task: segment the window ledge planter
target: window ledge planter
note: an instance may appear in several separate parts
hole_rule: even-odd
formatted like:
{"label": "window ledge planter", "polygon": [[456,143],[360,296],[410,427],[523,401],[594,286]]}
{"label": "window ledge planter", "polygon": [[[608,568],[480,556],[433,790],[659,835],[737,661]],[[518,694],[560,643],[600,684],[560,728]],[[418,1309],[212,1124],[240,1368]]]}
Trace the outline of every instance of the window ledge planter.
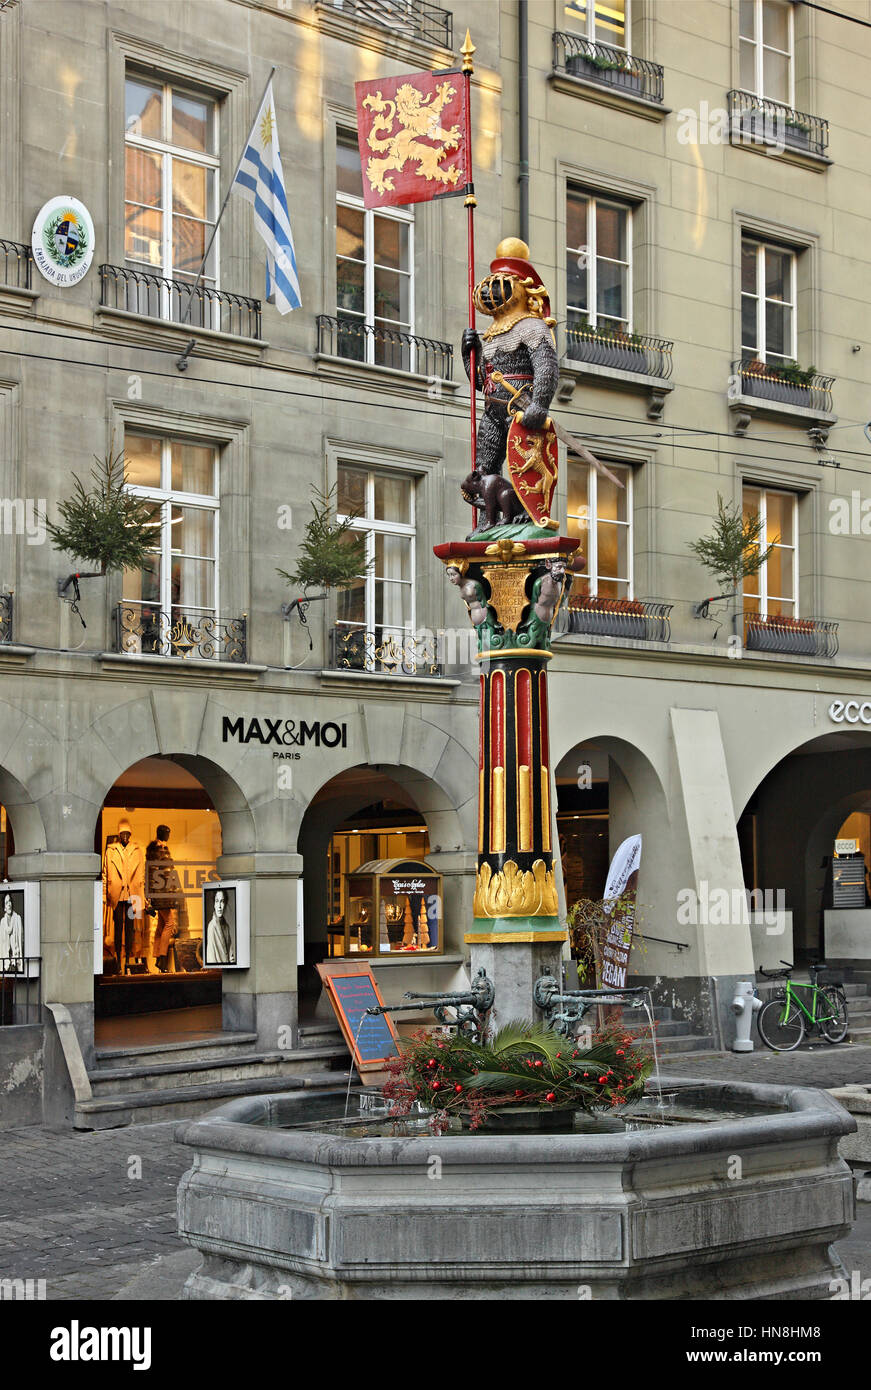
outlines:
{"label": "window ledge planter", "polygon": [[744,358],[732,363],[732,374],[728,393],[729,405],[735,419],[735,434],[744,435],[755,410],[811,422],[810,430],[815,443],[822,443],[828,427],[838,419],[832,412],[832,387],[835,379],[818,375],[813,368],[803,370],[794,365],[784,369]]}
{"label": "window ledge planter", "polygon": [[567,610],[567,632],[572,633],[629,638],[638,640],[667,642],[670,638],[670,625],[669,616],[673,605],[664,603],[631,599],[616,599],[583,595],[572,599]]}
{"label": "window ledge planter", "polygon": [[833,657],[838,651],[838,623],[789,617],[780,615],[768,616],[749,615],[745,619],[745,642],[748,649],[763,652],[776,652],[793,655]]}

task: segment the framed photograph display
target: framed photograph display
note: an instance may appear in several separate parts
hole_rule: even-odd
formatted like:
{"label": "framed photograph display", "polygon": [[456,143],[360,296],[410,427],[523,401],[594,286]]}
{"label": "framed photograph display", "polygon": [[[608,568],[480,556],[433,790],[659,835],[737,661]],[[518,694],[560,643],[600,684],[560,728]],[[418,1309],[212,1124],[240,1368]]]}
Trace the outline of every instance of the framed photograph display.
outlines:
{"label": "framed photograph display", "polygon": [[230,880],[207,884],[203,889],[203,964],[205,968],[234,969],[247,969],[250,964],[250,882],[246,880]]}
{"label": "framed photograph display", "polygon": [[6,978],[25,978],[38,976],[40,966],[40,882],[0,882],[0,974]]}

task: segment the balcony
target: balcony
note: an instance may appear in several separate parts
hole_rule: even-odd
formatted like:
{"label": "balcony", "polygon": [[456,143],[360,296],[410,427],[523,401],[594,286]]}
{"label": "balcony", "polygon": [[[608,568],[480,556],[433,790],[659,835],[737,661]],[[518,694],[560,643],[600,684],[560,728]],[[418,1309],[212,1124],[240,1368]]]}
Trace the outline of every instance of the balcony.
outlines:
{"label": "balcony", "polygon": [[803,369],[794,363],[783,366],[763,363],[757,359],[745,357],[732,362],[728,396],[729,408],[734,420],[735,434],[744,437],[755,412],[759,411],[805,424],[815,448],[825,444],[829,427],[838,419],[832,412],[832,389],[835,379],[817,374],[813,368]]}
{"label": "balcony", "polygon": [[197,661],[218,661],[242,664],[247,663],[247,618],[220,620],[213,613],[186,607],[174,607],[168,612],[152,604],[131,601],[118,604],[113,613],[113,651],[133,657],[146,655]]}
{"label": "balcony", "polygon": [[670,617],[673,605],[660,602],[610,598],[582,595],[571,598],[566,613],[566,632],[649,641],[668,642],[671,636]]}
{"label": "balcony", "polygon": [[553,36],[553,72],[556,76],[579,79],[596,85],[612,93],[638,102],[661,106],[663,99],[663,68],[659,65],[606,44],[594,42],[578,34],[555,32]]}
{"label": "balcony", "polygon": [[157,275],[125,267],[104,264],[100,266],[101,306],[106,309],[167,322],[190,330],[199,329],[212,333],[252,340],[260,339],[261,328],[261,304],[258,300],[191,282],[170,280]]}
{"label": "balcony", "polygon": [[432,635],[416,635],[399,628],[378,627],[373,631],[367,631],[360,627],[338,625],[330,630],[330,666],[332,670],[406,677],[442,677],[443,669],[438,660]]}
{"label": "balcony", "polygon": [[394,329],[383,323],[373,327],[358,320],[321,314],[317,316],[317,349],[319,354],[362,364],[369,364],[404,373],[451,382],[453,374],[453,348],[451,344]]}
{"label": "balcony", "polygon": [[666,397],[675,388],[671,380],[673,342],[655,337],[591,327],[585,318],[566,328],[566,343],[558,389],[558,399],[564,403],[571,399],[576,378],[583,376],[604,380],[631,390],[644,390],[648,395],[648,419],[661,420]]}
{"label": "balcony", "polygon": [[833,658],[838,652],[838,622],[796,618],[781,615],[764,617],[757,614],[745,614],[745,645],[747,649],[762,652],[829,658]]}
{"label": "balcony", "polygon": [[420,41],[448,49],[452,48],[452,16],[450,12],[430,3],[426,0],[316,0],[316,8],[320,11],[346,18],[353,23],[369,24],[388,31],[402,38]]}
{"label": "balcony", "polygon": [[0,593],[0,643],[11,643],[13,639],[13,593]]}
{"label": "balcony", "polygon": [[19,290],[29,290],[31,286],[31,274],[32,258],[29,246],[0,238],[0,284]]}
{"label": "balcony", "polygon": [[797,111],[782,103],[769,100],[741,90],[731,90],[728,94],[731,144],[736,145],[759,146],[783,155],[808,155],[827,162],[828,122],[821,118]]}
{"label": "balcony", "polygon": [[660,379],[671,377],[673,342],[649,336],[602,330],[585,325],[566,329],[566,356],[569,361],[592,363],[621,371],[631,372]]}

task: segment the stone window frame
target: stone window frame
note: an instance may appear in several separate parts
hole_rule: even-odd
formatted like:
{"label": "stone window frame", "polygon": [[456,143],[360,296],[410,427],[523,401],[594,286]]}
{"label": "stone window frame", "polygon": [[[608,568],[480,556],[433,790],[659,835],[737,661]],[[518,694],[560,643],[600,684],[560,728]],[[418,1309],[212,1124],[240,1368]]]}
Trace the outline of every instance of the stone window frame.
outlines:
{"label": "stone window frame", "polygon": [[[733,216],[733,358],[740,358],[742,337],[741,316],[741,242],[746,238],[775,245],[795,254],[795,339],[798,364],[805,367],[818,361],[821,333],[820,329],[819,292],[820,235],[805,228],[785,223],[778,223],[751,213],[735,210]],[[824,373],[827,367],[824,362],[819,369]]]}
{"label": "stone window frame", "polygon": [[[805,5],[788,0],[792,10],[792,71],[791,78],[793,109],[813,112],[817,110],[816,19],[814,12]],[[732,0],[731,19],[731,89],[743,90],[740,79],[740,0]]]}
{"label": "stone window frame", "polygon": [[[169,437],[214,445],[218,452],[219,539],[217,561],[220,602],[219,618],[238,618],[251,612],[251,577],[250,497],[251,493],[250,426],[247,421],[235,421],[174,410],[125,399],[111,401],[107,448],[115,454],[122,448],[125,432],[142,432],[163,438]],[[121,601],[121,575],[110,577],[108,599],[110,610]]]}
{"label": "stone window frame", "polygon": [[567,304],[567,277],[565,263],[565,248],[567,244],[567,193],[570,185],[591,195],[619,200],[632,208],[632,314],[633,332],[657,335],[656,311],[660,297],[656,261],[656,206],[658,190],[656,186],[559,158],[556,163],[557,201],[555,221],[555,242],[560,248],[560,260],[557,266],[553,297],[557,305]]}
{"label": "stone window frame", "polygon": [[[432,546],[442,539],[445,531],[444,506],[445,472],[443,455],[439,454],[423,454],[415,451],[386,448],[383,444],[369,444],[330,437],[325,439],[325,487],[327,492],[337,485],[339,461],[377,471],[402,473],[415,479],[414,513],[415,519],[415,563],[413,585],[415,605],[414,630],[418,632],[423,624],[434,627],[434,623],[426,621],[435,613],[433,575],[431,568]],[[331,596],[327,604],[328,618],[327,627],[331,629],[336,625],[337,606],[335,596]]]}
{"label": "stone window frame", "polygon": [[[124,226],[125,180],[125,85],[128,69],[167,82],[178,82],[215,98],[218,106],[218,207],[227,190],[227,184],[250,128],[250,73],[212,63],[118,31],[111,31],[108,55],[108,225],[106,231],[106,262],[115,265],[125,265]],[[248,294],[252,277],[250,227],[251,219],[243,199],[230,199],[221,222],[218,282],[233,293]]]}
{"label": "stone window frame", "polygon": [[[428,338],[445,341],[446,309],[443,296],[437,293],[436,277],[432,269],[442,214],[438,200],[414,205],[412,274],[414,286],[414,331]],[[326,100],[323,109],[324,152],[323,165],[323,192],[325,215],[323,219],[323,264],[321,312],[335,316],[337,300],[335,211],[338,199],[335,153],[339,131],[356,135],[357,121],[355,109]],[[363,374],[378,374],[386,370],[373,365],[340,359],[347,367]],[[390,373],[398,379],[416,380],[416,373]]]}
{"label": "stone window frame", "polygon": [[30,229],[24,226],[25,216],[22,200],[21,92],[22,88],[21,49],[22,9],[20,0],[10,0],[0,11],[0,110],[3,114],[3,125],[0,131],[0,185],[4,190],[3,224],[0,228],[0,235],[23,244],[30,242]]}
{"label": "stone window frame", "polygon": [[[632,481],[631,516],[631,567],[633,595],[656,602],[660,570],[660,556],[658,548],[656,491],[657,467],[660,461],[659,446],[632,442],[622,443],[617,447],[593,442],[592,447],[596,457],[605,465],[615,464],[630,468]],[[566,448],[561,443],[558,482],[558,504],[554,514],[559,516],[562,534],[567,534],[568,468]]]}
{"label": "stone window frame", "polygon": [[794,467],[785,461],[769,459],[761,466],[755,461],[736,457],[734,461],[735,479],[733,501],[742,506],[744,488],[755,486],[764,489],[793,492],[797,499],[797,522],[796,531],[797,567],[796,600],[798,612],[813,618],[825,617],[821,612],[822,563],[820,525],[823,485],[822,468],[816,477],[810,475],[807,466]]}

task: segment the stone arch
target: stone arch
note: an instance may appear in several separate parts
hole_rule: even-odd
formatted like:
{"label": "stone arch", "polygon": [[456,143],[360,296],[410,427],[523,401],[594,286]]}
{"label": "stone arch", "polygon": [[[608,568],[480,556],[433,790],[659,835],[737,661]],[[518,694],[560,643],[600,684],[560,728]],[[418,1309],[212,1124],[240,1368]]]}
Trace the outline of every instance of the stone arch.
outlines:
{"label": "stone arch", "polygon": [[786,894],[786,906],[793,914],[793,949],[800,957],[822,955],[822,898],[826,877],[825,857],[831,855],[834,836],[847,815],[871,798],[871,733],[852,729],[825,733],[803,741],[781,757],[759,778],[742,805],[742,811],[756,816],[757,887]]}
{"label": "stone arch", "polygon": [[45,825],[40,808],[24,784],[5,767],[0,765],[0,802],[5,808],[11,826],[16,855],[45,853],[47,847]]}

